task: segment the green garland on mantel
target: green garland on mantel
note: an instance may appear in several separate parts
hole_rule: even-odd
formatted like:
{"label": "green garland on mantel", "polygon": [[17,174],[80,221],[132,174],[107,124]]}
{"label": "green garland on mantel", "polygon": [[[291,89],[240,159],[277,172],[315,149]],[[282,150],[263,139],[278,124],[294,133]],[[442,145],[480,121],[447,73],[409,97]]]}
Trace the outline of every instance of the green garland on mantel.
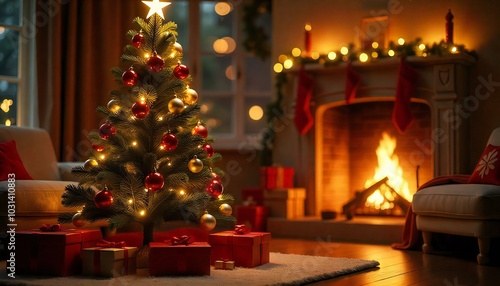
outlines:
{"label": "green garland on mantel", "polygon": [[[471,55],[477,60],[478,56],[474,50],[470,51],[466,49],[464,45],[454,44],[448,44],[443,40],[438,43],[423,46],[426,47],[422,49],[422,39],[418,38],[413,41],[402,44],[397,44],[391,41],[387,50],[378,47],[360,51],[356,50],[353,44],[348,44],[348,54],[342,55],[340,51],[335,51],[336,56],[333,60],[328,57],[328,54],[321,54],[314,58],[301,55],[293,57],[292,53],[285,54],[286,58],[292,60],[294,66],[298,66],[310,64],[319,64],[326,67],[335,65],[349,61],[359,61],[360,56],[363,52],[367,55],[369,60],[374,62],[381,58],[395,57],[420,56],[424,57],[433,55],[438,56],[444,56],[463,53]],[[282,87],[286,84],[287,80],[286,73],[281,72],[277,72],[275,80],[276,94],[275,100],[266,107],[266,117],[268,126],[262,135],[261,146],[261,165],[266,166],[272,165],[272,151],[275,134],[275,124],[283,114],[282,102],[283,98]],[[371,55],[375,52],[377,55],[376,59]],[[392,56],[389,55],[389,51],[392,51]]]}
{"label": "green garland on mantel", "polygon": [[271,14],[272,8],[272,0],[253,0],[244,5],[243,22],[243,30],[245,37],[243,44],[244,48],[249,52],[253,53],[257,57],[263,60],[267,59],[271,54],[270,38],[263,26],[257,24],[256,21],[261,14],[267,13]]}

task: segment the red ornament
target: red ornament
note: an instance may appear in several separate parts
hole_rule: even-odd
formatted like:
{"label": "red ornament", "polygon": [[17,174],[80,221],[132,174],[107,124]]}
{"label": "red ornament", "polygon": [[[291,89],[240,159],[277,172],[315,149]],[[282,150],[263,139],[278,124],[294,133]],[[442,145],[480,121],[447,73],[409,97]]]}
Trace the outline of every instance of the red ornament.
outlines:
{"label": "red ornament", "polygon": [[105,148],[99,145],[93,144],[92,145],[92,149],[96,151],[96,152],[100,152],[104,151]]}
{"label": "red ornament", "polygon": [[96,207],[101,208],[106,208],[112,205],[113,201],[113,197],[111,193],[105,187],[105,190],[100,191],[95,195],[94,200]]}
{"label": "red ornament", "polygon": [[173,71],[176,78],[181,79],[181,80],[187,78],[189,75],[189,68],[184,65],[178,64],[174,69]]}
{"label": "red ornament", "polygon": [[143,36],[142,31],[138,32],[140,33],[135,34],[132,38],[132,45],[137,48],[139,49],[145,42],[144,35]]}
{"label": "red ornament", "polygon": [[129,69],[122,74],[122,81],[124,85],[129,86],[133,86],[137,83],[138,77],[137,73],[134,71],[133,67],[130,67]]}
{"label": "red ornament", "polygon": [[172,151],[175,150],[178,144],[178,140],[175,134],[169,133],[168,133],[162,136],[161,143],[162,148],[168,151]]}
{"label": "red ornament", "polygon": [[103,139],[107,139],[112,136],[116,134],[116,128],[108,121],[106,122],[100,126],[99,130],[99,134]]}
{"label": "red ornament", "polygon": [[212,157],[214,155],[214,151],[213,147],[209,144],[205,144],[201,147],[206,151],[208,157]]}
{"label": "red ornament", "polygon": [[139,118],[144,118],[149,112],[150,108],[146,102],[140,101],[133,104],[131,110],[134,117]]}
{"label": "red ornament", "polygon": [[162,70],[164,66],[164,62],[160,56],[158,56],[156,52],[148,59],[147,64],[148,67],[151,71],[158,72]]}
{"label": "red ornament", "polygon": [[192,129],[192,134],[194,135],[198,135],[204,138],[207,138],[208,134],[206,127],[200,124],[199,124]]}
{"label": "red ornament", "polygon": [[156,172],[148,175],[145,179],[145,187],[150,191],[157,191],[164,187],[164,179],[162,175],[160,173]]}
{"label": "red ornament", "polygon": [[223,192],[224,188],[219,178],[211,178],[206,187],[206,193],[210,195],[210,196],[214,198],[218,198]]}

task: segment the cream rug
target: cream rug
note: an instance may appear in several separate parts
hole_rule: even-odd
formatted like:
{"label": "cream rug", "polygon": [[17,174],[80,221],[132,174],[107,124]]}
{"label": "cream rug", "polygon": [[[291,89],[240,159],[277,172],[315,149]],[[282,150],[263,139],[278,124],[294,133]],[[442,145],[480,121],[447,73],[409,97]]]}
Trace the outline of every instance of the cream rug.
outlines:
{"label": "cream rug", "polygon": [[18,277],[14,279],[0,279],[0,285],[8,282],[13,283],[8,285],[62,285],[66,286],[89,285],[93,286],[106,285],[110,286],[139,285],[215,285],[219,286],[226,285],[298,285],[328,279],[377,267],[380,263],[376,261],[344,258],[336,258],[290,254],[270,253],[270,263],[253,268],[236,268],[232,270],[216,270],[212,268],[210,276],[194,277],[147,277],[135,275],[130,275],[111,279],[80,276],[70,277]]}

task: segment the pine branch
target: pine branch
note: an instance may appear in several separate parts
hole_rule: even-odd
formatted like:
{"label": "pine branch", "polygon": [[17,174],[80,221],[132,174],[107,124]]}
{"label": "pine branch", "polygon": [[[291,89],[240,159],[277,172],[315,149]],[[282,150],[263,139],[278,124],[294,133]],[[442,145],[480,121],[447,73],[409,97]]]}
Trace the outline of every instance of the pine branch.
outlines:
{"label": "pine branch", "polygon": [[133,55],[125,54],[121,56],[121,59],[125,61],[129,62],[133,64],[144,64],[146,63],[143,57],[137,55]]}
{"label": "pine branch", "polygon": [[68,207],[82,207],[82,206],[93,202],[95,194],[94,190],[90,188],[85,188],[81,186],[71,185],[65,186],[65,191],[62,196],[62,200],[61,202],[63,206]]}

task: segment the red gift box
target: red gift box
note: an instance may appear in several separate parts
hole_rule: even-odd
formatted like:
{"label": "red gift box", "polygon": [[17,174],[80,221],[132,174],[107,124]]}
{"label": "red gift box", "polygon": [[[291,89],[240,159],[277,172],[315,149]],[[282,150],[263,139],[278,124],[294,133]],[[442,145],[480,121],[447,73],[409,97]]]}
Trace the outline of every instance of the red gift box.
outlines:
{"label": "red gift box", "polygon": [[199,276],[206,275],[210,275],[210,262],[211,246],[205,242],[194,242],[187,245],[182,244],[178,245],[171,245],[170,243],[160,242],[150,242],[149,265],[150,276],[166,276],[189,275],[194,275]]}
{"label": "red gift box", "polygon": [[95,246],[98,240],[102,239],[102,233],[98,230],[83,230],[69,229],[65,230],[52,232],[43,232],[39,230],[25,231],[20,231],[16,232],[16,269],[18,273],[58,276],[66,276],[78,274],[81,270],[81,252],[82,248]]}
{"label": "red gift box", "polygon": [[269,212],[268,207],[262,206],[236,206],[235,210],[235,214],[237,222],[237,224],[243,224],[253,231],[257,231],[262,232],[266,230],[266,225],[267,221],[268,213]]}
{"label": "red gift box", "polygon": [[294,185],[294,168],[288,167],[261,167],[261,187],[266,189],[287,188],[292,188]]}
{"label": "red gift box", "polygon": [[251,268],[262,264],[269,263],[269,245],[271,238],[271,234],[268,232],[251,232],[244,234],[235,234],[234,231],[225,231],[209,235],[209,242],[212,247],[211,263],[214,264],[216,260],[227,259],[235,262],[235,266]]}

